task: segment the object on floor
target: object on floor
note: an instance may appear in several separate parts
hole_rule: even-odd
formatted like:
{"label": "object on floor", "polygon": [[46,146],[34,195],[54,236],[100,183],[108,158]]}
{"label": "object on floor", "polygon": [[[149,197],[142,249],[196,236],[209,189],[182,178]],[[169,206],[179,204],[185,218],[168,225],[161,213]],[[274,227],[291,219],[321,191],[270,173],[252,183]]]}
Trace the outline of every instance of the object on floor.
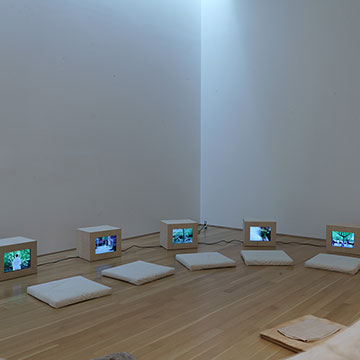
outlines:
{"label": "object on floor", "polygon": [[100,297],[111,294],[111,288],[90,280],[81,276],[72,277],[27,287],[27,293],[55,308],[58,308],[84,301]]}
{"label": "object on floor", "polygon": [[132,355],[126,352],[119,352],[121,353],[116,353],[104,356],[100,358],[92,359],[95,360],[136,360],[136,358]]}
{"label": "object on floor", "polygon": [[101,226],[89,227],[77,229],[78,237],[78,245],[77,249],[79,257],[89,261],[93,261],[107,259],[121,256],[121,230],[120,228],[108,225],[103,225]]}
{"label": "object on floor", "polygon": [[165,277],[169,276],[174,274],[175,269],[171,267],[163,266],[147,262],[141,261],[136,261],[131,263],[130,263],[107,269],[102,271],[102,275],[105,276],[125,281],[136,285],[140,285]]}
{"label": "object on floor", "polygon": [[276,221],[263,221],[244,219],[243,222],[244,246],[249,247],[276,247]]}
{"label": "object on floor", "polygon": [[284,251],[280,250],[241,250],[241,255],[246,265],[293,265],[294,263],[293,259],[288,256]]}
{"label": "object on floor", "polygon": [[314,268],[324,270],[334,271],[339,272],[351,274],[355,274],[359,271],[360,267],[360,258],[358,258],[347,256],[335,255],[329,254],[325,254],[321,253],[310,259],[305,262],[305,267]]}
{"label": "object on floor", "polygon": [[326,227],[326,248],[327,252],[360,255],[360,225],[336,224],[330,225],[329,223]]}
{"label": "object on floor", "polygon": [[11,279],[28,275],[33,274],[37,272],[37,241],[23,237],[11,237],[13,238],[0,239],[0,258],[3,259],[3,266],[0,267],[0,281]]}
{"label": "object on floor", "polygon": [[[326,319],[316,317],[312,315],[306,315],[299,318],[292,320],[270,329],[266,330],[260,332],[260,336],[265,339],[288,349],[292,351],[297,352],[306,351],[310,349],[314,346],[330,338],[329,337],[317,341],[307,342],[290,338],[286,336],[279,332],[279,329],[285,329],[293,325],[301,323],[305,321],[312,320],[306,323],[309,325],[308,332],[309,335],[313,329],[312,325],[314,321],[323,323],[326,325],[335,326],[333,327],[339,328],[339,331],[343,331],[346,327],[346,326],[336,323]],[[304,330],[304,328],[301,329]]]}
{"label": "object on floor", "polygon": [[310,318],[285,327],[278,329],[278,332],[287,337],[292,339],[301,341],[306,342],[312,342],[321,340],[326,338],[336,333],[341,329],[339,325],[332,324],[323,322],[318,319]]}
{"label": "object on floor", "polygon": [[207,269],[220,268],[231,267],[235,267],[236,265],[235,261],[217,252],[206,252],[202,253],[180,254],[176,254],[176,260],[180,262],[191,271],[196,270]]}
{"label": "object on floor", "polygon": [[346,329],[332,336],[328,339],[319,343],[317,346],[313,346],[310,350],[292,357],[288,359],[295,360],[355,360],[359,359],[360,349],[360,320]]}
{"label": "object on floor", "polygon": [[180,220],[161,220],[160,225],[160,245],[168,250],[198,248],[198,223],[192,220],[188,219],[182,219]]}

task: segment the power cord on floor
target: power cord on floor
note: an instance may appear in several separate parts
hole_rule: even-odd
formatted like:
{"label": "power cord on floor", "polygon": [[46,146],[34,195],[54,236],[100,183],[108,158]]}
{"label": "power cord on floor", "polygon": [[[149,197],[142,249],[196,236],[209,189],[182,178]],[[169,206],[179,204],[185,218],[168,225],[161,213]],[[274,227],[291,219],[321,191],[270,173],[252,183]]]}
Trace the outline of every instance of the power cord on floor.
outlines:
{"label": "power cord on floor", "polygon": [[324,245],[311,243],[305,242],[286,242],[279,240],[276,242],[282,244],[286,244],[293,245],[291,244],[302,245],[318,247],[327,247]]}
{"label": "power cord on floor", "polygon": [[54,261],[38,264],[38,268],[40,266],[51,264],[54,264],[59,262],[71,259],[81,258],[78,256],[71,256],[73,257],[68,257],[61,259],[56,260]]}
{"label": "power cord on floor", "polygon": [[[68,257],[60,259],[57,260],[44,263],[38,264],[38,267],[41,266],[58,263],[67,260],[81,258],[78,256],[70,256],[72,257]],[[148,248],[157,248],[161,247],[160,245],[152,246],[145,246],[133,245],[127,248],[122,250],[122,252],[124,252],[132,248],[139,248],[143,249]]]}
{"label": "power cord on floor", "polygon": [[[72,257],[68,257],[60,259],[57,260],[44,263],[38,264],[38,267],[41,266],[52,264],[53,264],[67,260],[81,258],[78,256],[70,256]],[[122,252],[124,252],[132,248],[142,248],[140,249],[149,248],[157,248],[161,247],[160,245],[152,246],[145,246],[133,245],[127,248],[122,250]]]}
{"label": "power cord on floor", "polygon": [[[244,244],[244,241],[238,239],[226,240],[223,239],[218,241],[212,242],[198,242],[199,245],[216,245],[222,243],[230,244],[235,242],[238,243]],[[279,240],[278,239],[277,243],[291,245],[301,245],[317,247],[325,247],[325,245],[317,244],[306,242],[287,242]],[[161,248],[161,245],[147,246],[132,245],[132,246],[122,250],[122,252],[126,252],[132,248],[146,249],[157,248]],[[68,257],[49,262],[39,264],[38,266],[42,266],[46,265],[53,264],[67,260],[81,258],[78,256],[70,256],[72,257]]]}
{"label": "power cord on floor", "polygon": [[[277,240],[277,243],[283,244],[287,244],[292,245],[292,244],[301,245],[311,246],[318,247],[325,247],[325,245],[316,244],[307,242],[287,242],[279,240]],[[235,239],[233,240],[221,240],[214,242],[208,243],[210,242],[199,242],[199,244],[206,245],[215,245],[221,243],[225,243],[229,244],[230,243],[237,242],[243,244],[244,244],[244,241]]]}
{"label": "power cord on floor", "polygon": [[131,246],[127,248],[122,250],[122,252],[126,252],[126,251],[131,249],[132,248],[138,248],[142,249],[153,248],[158,248],[160,247],[161,249],[161,245],[147,246],[131,245],[133,246]]}
{"label": "power cord on floor", "polygon": [[215,245],[221,243],[225,243],[229,244],[234,242],[243,243],[241,244],[245,243],[241,240],[234,239],[232,240],[221,240],[214,242],[198,242],[198,244],[205,245]]}

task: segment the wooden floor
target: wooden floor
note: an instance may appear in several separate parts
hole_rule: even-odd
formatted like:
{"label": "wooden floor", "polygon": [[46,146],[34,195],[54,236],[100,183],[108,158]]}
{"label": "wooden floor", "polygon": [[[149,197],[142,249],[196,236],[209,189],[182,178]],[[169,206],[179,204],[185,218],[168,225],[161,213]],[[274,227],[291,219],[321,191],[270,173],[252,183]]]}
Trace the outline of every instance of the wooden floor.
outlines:
{"label": "wooden floor", "polygon": [[[279,245],[278,249],[284,249],[297,262],[294,267],[246,267],[240,257],[241,243],[223,244],[216,245],[199,245],[199,251],[219,251],[237,262],[237,268],[197,271],[191,272],[175,261],[175,251],[167,251],[161,248],[147,249],[131,249],[125,252],[121,258],[90,263],[79,258],[39,267],[38,274],[0,283],[0,355],[8,360],[47,360],[51,359],[86,360],[114,352],[127,351],[136,356],[138,360],[228,360],[232,359],[271,360],[287,358],[291,352],[259,338],[259,331],[305,314],[311,314],[349,325],[360,317],[360,274],[355,276],[304,268],[304,261],[325,249],[301,245]],[[26,286],[75,275],[83,275],[113,288],[113,295],[58,309],[54,309],[26,294]],[[136,286],[100,276],[100,270],[139,259],[176,267],[176,272],[173,276],[140,286]],[[199,242],[212,242],[223,239],[242,239],[241,231],[213,227],[200,234]],[[123,249],[133,244],[159,245],[159,235],[153,235],[123,242]],[[73,251],[39,258],[43,262],[74,255]],[[285,241],[306,241],[290,237],[280,237]],[[312,243],[321,244],[325,243],[314,239]]]}

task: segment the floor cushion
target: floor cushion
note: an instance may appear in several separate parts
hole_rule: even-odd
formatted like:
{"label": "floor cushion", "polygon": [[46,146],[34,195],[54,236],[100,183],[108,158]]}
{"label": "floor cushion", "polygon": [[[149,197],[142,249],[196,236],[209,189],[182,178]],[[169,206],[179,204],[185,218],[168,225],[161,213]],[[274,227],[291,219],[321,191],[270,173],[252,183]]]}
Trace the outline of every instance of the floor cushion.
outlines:
{"label": "floor cushion", "polygon": [[243,258],[246,265],[293,265],[294,261],[284,251],[280,250],[242,250],[241,255]]}
{"label": "floor cushion", "polygon": [[218,268],[231,267],[235,267],[236,265],[235,261],[217,252],[205,252],[203,253],[179,254],[176,255],[176,260],[181,263],[191,271],[196,270]]}
{"label": "floor cushion", "polygon": [[107,269],[102,271],[102,275],[105,276],[125,281],[137,285],[141,285],[174,274],[175,269],[171,267],[163,266],[147,262],[141,261],[136,261],[134,262]]}
{"label": "floor cushion", "polygon": [[355,274],[359,271],[360,267],[360,258],[356,258],[354,257],[337,255],[329,254],[325,254],[321,253],[310,259],[305,262],[305,267],[307,267],[325,270],[340,272],[351,274]]}
{"label": "floor cushion", "polygon": [[111,294],[111,288],[90,280],[81,276],[72,277],[27,287],[27,293],[55,308],[63,307],[72,304],[96,298]]}

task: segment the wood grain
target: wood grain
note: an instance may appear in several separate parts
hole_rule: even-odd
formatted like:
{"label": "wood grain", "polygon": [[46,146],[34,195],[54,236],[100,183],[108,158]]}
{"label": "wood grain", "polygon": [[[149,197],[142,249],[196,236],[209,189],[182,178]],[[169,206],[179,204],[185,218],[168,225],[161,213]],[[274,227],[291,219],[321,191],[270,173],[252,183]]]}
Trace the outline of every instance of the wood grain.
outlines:
{"label": "wood grain", "polygon": [[[233,359],[274,360],[286,358],[291,352],[260,338],[260,331],[307,314],[325,318],[348,326],[360,317],[360,285],[359,276],[304,268],[304,261],[326,249],[324,241],[278,236],[278,248],[286,251],[295,261],[295,267],[277,267],[245,266],[240,256],[242,245],[238,243],[210,245],[201,244],[221,240],[242,239],[242,231],[210,227],[199,235],[199,251],[218,251],[235,260],[238,267],[191,272],[175,261],[175,253],[189,253],[197,250],[167,251],[161,247],[145,249],[134,248],[123,252],[121,257],[93,262],[77,259],[72,259],[49,265],[39,266],[38,273],[27,277],[8,280],[0,283],[0,356],[10,360],[46,360],[51,359],[86,360],[117,352],[126,351],[136,356],[138,360],[229,360]],[[76,275],[81,275],[113,288],[113,295],[77,304],[60,309],[54,309],[26,294],[27,286]],[[99,275],[102,269],[131,262],[137,260],[144,260],[167,266],[175,266],[176,272],[174,276],[140,286],[136,286]],[[123,250],[134,244],[145,246],[160,245],[159,234],[122,241]],[[70,256],[76,255],[75,250],[39,258],[39,264]],[[285,245],[279,241],[310,241],[324,246],[320,248],[293,244]]]}

